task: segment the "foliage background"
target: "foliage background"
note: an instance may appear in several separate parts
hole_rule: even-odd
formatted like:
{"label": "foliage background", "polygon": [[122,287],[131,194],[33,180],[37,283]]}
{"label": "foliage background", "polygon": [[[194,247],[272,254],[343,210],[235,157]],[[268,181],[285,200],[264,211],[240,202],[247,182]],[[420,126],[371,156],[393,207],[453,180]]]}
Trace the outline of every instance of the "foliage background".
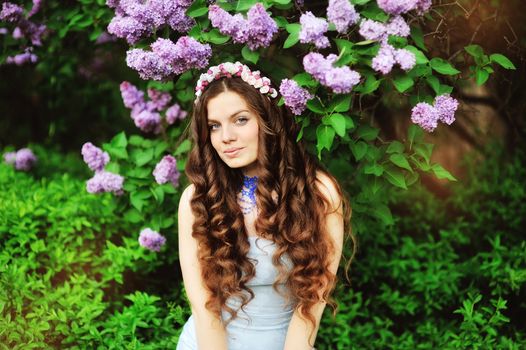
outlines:
{"label": "foliage background", "polygon": [[[196,76],[185,75],[179,83],[167,85],[141,81],[123,62],[127,46],[122,40],[100,44],[94,43],[113,15],[102,1],[48,1],[38,16],[52,31],[38,52],[40,61],[34,66],[0,65],[0,147],[4,152],[29,145],[40,159],[37,168],[28,174],[17,172],[4,164],[0,165],[0,346],[6,349],[63,348],[167,349],[175,346],[181,327],[189,314],[177,261],[176,204],[185,181],[175,190],[145,181],[162,154],[168,152],[183,160],[189,145],[180,140],[184,123],[170,130],[167,139],[159,141],[138,133],[121,101],[118,85],[125,79],[143,88],[151,86],[174,91],[177,100],[189,107],[188,87],[192,87]],[[382,81],[378,91],[352,101],[353,140],[366,143],[367,153],[398,149],[396,139],[402,146],[402,154],[418,154],[449,169],[459,181],[447,182],[412,164],[420,178],[406,191],[386,179],[366,173],[369,159],[338,139],[322,156],[323,163],[340,179],[351,196],[354,212],[353,227],[360,244],[351,272],[352,286],[342,281],[335,295],[341,306],[335,319],[325,313],[316,344],[318,349],[498,349],[520,349],[526,345],[525,313],[526,247],[524,232],[526,212],[524,175],[525,97],[525,24],[520,1],[465,1],[434,1],[435,10],[421,23],[429,58],[442,56],[462,71],[458,76],[440,76],[441,84],[455,86],[453,94],[463,102],[455,123],[426,136],[409,127],[410,95],[395,90],[389,77]],[[105,146],[113,158],[110,169],[136,177],[127,187],[130,197],[94,196],[85,192],[85,181],[91,175],[80,159],[80,146],[86,141]],[[514,62],[518,70],[508,72],[498,68],[481,87],[469,75],[480,66],[463,49],[470,44],[480,44],[486,53],[502,52]],[[306,47],[298,44],[279,56],[263,50],[258,64],[279,79],[300,72],[296,60],[289,57],[304,55]],[[159,255],[143,250],[137,243],[138,230],[146,225],[161,230],[169,240]],[[20,50],[19,44],[4,36],[0,61]],[[308,2],[308,9],[322,16],[327,3],[318,1]],[[290,34],[283,29],[276,45],[282,45]],[[318,139],[307,131],[305,138],[314,147]],[[241,46],[225,45],[233,54],[240,52]],[[282,63],[277,70],[271,58],[276,56]],[[426,144],[435,144],[433,155]]]}

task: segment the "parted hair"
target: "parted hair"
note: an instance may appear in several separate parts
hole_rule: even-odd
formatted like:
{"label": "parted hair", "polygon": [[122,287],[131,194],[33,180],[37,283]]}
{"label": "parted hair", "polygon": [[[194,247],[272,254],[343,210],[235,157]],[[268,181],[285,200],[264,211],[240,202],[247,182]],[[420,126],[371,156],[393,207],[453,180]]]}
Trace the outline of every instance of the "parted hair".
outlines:
{"label": "parted hair", "polygon": [[[202,278],[211,295],[205,307],[220,318],[223,309],[231,315],[224,326],[236,317],[239,310],[234,309],[225,303],[229,297],[240,298],[242,310],[255,295],[246,283],[255,276],[255,267],[247,257],[250,247],[244,222],[244,217],[236,197],[243,184],[243,175],[241,169],[231,168],[223,162],[211,144],[207,115],[207,102],[227,90],[239,94],[257,116],[259,128],[257,161],[259,170],[256,197],[258,213],[255,223],[257,235],[274,241],[276,248],[272,261],[278,271],[278,277],[272,287],[279,293],[278,284],[284,283],[289,294],[284,296],[296,306],[301,316],[315,328],[315,320],[311,308],[323,299],[336,312],[336,304],[331,296],[337,277],[329,270],[330,258],[335,253],[335,247],[325,224],[325,218],[333,206],[320,190],[317,172],[322,172],[332,180],[341,200],[335,205],[343,205],[344,231],[355,247],[355,240],[350,230],[351,211],[348,200],[336,179],[320,165],[315,156],[307,152],[302,142],[296,142],[299,128],[291,114],[282,106],[262,94],[255,88],[236,77],[219,79],[211,82],[194,107],[190,127],[191,139],[193,144],[185,169],[188,178],[195,188],[190,204],[195,219],[192,229],[192,235],[198,242],[198,258],[201,265]],[[282,262],[282,257],[293,264],[288,266]],[[319,290],[324,290],[321,300]]]}

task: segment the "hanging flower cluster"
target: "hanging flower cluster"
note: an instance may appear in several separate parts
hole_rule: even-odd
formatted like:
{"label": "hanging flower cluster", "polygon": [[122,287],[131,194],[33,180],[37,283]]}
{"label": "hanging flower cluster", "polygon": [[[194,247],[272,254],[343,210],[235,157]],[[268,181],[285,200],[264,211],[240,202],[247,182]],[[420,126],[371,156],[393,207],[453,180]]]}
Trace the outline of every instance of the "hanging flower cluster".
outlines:
{"label": "hanging flower cluster", "polygon": [[414,10],[419,14],[422,14],[428,11],[432,4],[432,0],[377,0],[378,6],[387,13],[393,15],[398,15]]}
{"label": "hanging flower cluster", "polygon": [[281,83],[279,90],[280,94],[283,96],[285,104],[291,111],[294,115],[301,115],[306,108],[306,104],[308,100],[312,99],[314,96],[305,89],[301,88],[294,80],[284,79]]}
{"label": "hanging flower cluster", "polygon": [[157,164],[153,172],[156,182],[161,185],[169,182],[173,184],[174,187],[177,187],[180,175],[180,173],[177,169],[177,161],[172,155],[168,155],[163,157],[161,161]]}
{"label": "hanging flower cluster", "polygon": [[174,43],[168,39],[160,38],[150,45],[152,51],[148,51],[141,49],[133,49],[128,51],[126,59],[127,65],[138,72],[141,78],[147,80],[151,79],[156,80],[162,80],[182,73],[190,69],[195,68],[201,69],[207,67],[212,53],[210,45],[206,44],[202,44],[190,37],[186,36],[182,36]]}
{"label": "hanging flower cluster", "polygon": [[109,172],[104,169],[110,158],[107,152],[104,152],[99,148],[95,146],[90,142],[86,142],[82,147],[81,153],[85,162],[91,170],[95,172],[94,176],[87,181],[86,188],[89,193],[94,193],[111,192],[117,195],[121,195],[124,193],[122,188],[124,180],[124,178],[120,175]]}
{"label": "hanging flower cluster", "polygon": [[28,171],[37,163],[37,158],[34,154],[31,149],[27,148],[22,148],[15,152],[8,152],[3,155],[4,161],[8,164],[13,165],[16,170]]}
{"label": "hanging flower cluster", "polygon": [[214,4],[209,6],[209,16],[212,26],[217,27],[222,34],[231,36],[234,43],[246,43],[250,50],[255,50],[261,47],[268,47],[274,35],[278,30],[277,24],[266,11],[261,3],[257,3],[251,7],[247,13],[246,20],[241,14],[231,15],[226,11]]}
{"label": "hanging flower cluster", "polygon": [[323,85],[330,88],[335,93],[342,94],[351,92],[353,87],[359,83],[360,79],[360,74],[347,66],[335,67],[334,64],[338,58],[335,54],[330,54],[326,57],[319,53],[313,52],[306,55],[303,59],[303,65],[306,72],[310,74]]}
{"label": "hanging flower cluster", "polygon": [[136,43],[141,39],[151,35],[160,28],[166,25],[178,32],[185,33],[195,24],[194,20],[186,15],[186,11],[192,2],[188,0],[151,0],[147,1],[139,0],[107,0],[106,3],[109,7],[115,9],[116,16],[112,19],[107,28],[108,32],[120,38],[124,38],[131,46]]}
{"label": "hanging flower cluster", "polygon": [[436,97],[433,105],[423,102],[417,104],[412,110],[412,114],[411,118],[412,122],[420,126],[426,131],[431,132],[437,127],[439,121],[451,125],[455,120],[455,116],[454,116],[459,104],[457,100],[453,98],[448,94],[444,94]]}
{"label": "hanging flower cluster", "polygon": [[182,109],[176,102],[168,108],[172,98],[170,94],[166,92],[162,92],[152,88],[147,89],[149,100],[145,101],[144,93],[129,82],[125,81],[120,84],[121,95],[125,106],[131,110],[131,117],[138,128],[145,132],[152,132],[156,134],[160,133],[163,127],[161,114],[166,108],[165,119],[167,124],[171,125],[178,120],[182,120],[187,116],[187,112]]}
{"label": "hanging flower cluster", "polygon": [[[47,32],[47,27],[43,24],[38,24],[28,19],[36,14],[40,9],[42,4],[42,0],[33,0],[33,5],[30,11],[24,15],[25,9],[18,5],[10,2],[3,2],[0,12],[0,20],[14,25],[15,27],[12,32],[12,38],[19,40],[25,38],[34,46],[42,46],[42,38]],[[33,46],[23,47],[23,52],[14,56],[8,56],[5,62],[8,64],[23,65],[27,63],[35,63],[38,61],[38,57],[33,53]]]}

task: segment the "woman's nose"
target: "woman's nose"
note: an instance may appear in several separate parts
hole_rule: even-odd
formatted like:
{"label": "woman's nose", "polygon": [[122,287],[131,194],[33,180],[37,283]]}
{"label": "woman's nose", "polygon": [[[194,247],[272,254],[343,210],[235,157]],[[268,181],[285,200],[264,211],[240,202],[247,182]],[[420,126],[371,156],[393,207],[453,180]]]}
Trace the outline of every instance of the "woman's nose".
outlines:
{"label": "woman's nose", "polygon": [[222,128],[222,138],[223,142],[228,142],[234,140],[235,140],[236,136],[235,132],[231,126],[226,126]]}

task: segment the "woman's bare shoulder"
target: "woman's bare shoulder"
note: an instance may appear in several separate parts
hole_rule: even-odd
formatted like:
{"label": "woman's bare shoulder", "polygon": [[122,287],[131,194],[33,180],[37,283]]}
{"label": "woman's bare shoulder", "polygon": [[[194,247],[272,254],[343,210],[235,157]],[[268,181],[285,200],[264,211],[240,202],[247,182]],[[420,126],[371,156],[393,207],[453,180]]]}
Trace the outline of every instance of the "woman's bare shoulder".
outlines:
{"label": "woman's bare shoulder", "polygon": [[338,190],[337,185],[332,178],[331,178],[324,172],[320,170],[317,170],[316,174],[317,182],[316,180],[317,186],[320,191],[329,202],[332,206],[332,209],[336,210],[340,207],[342,199]]}

